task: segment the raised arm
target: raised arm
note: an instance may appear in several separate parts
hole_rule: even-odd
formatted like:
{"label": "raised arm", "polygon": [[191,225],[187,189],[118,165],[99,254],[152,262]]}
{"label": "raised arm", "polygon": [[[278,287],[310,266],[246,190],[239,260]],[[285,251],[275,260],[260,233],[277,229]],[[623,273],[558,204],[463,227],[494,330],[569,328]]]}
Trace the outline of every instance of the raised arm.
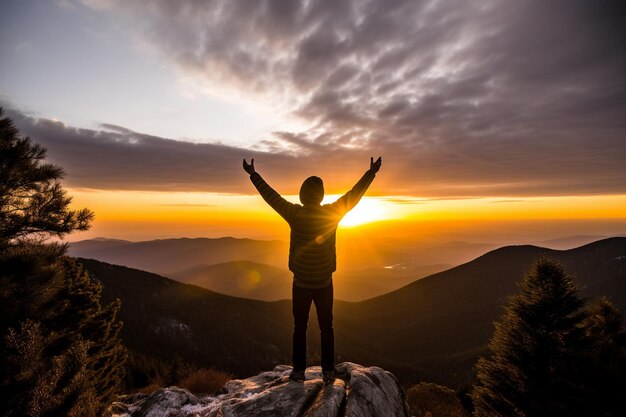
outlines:
{"label": "raised arm", "polygon": [[380,157],[375,162],[371,157],[370,167],[356,184],[353,188],[331,205],[331,206],[338,215],[343,216],[349,211],[356,206],[371,184],[380,168],[382,163],[382,158]]}
{"label": "raised arm", "polygon": [[280,215],[289,223],[297,206],[285,199],[269,185],[265,181],[255,170],[254,163],[254,158],[249,165],[245,159],[243,161],[243,168],[250,176],[251,181],[265,201]]}

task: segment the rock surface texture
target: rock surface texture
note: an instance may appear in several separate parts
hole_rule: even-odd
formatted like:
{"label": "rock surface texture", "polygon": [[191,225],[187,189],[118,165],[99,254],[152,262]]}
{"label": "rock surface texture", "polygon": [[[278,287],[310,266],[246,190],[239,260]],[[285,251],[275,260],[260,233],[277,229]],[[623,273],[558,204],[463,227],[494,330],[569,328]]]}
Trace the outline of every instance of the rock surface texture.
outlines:
{"label": "rock surface texture", "polygon": [[217,396],[205,397],[197,397],[183,389],[172,387],[159,390],[151,394],[136,394],[127,396],[112,406],[113,416],[122,417],[239,417],[247,416],[280,417],[410,417],[403,390],[394,375],[378,367],[365,367],[352,363],[346,362],[337,365],[337,378],[334,383],[324,385],[320,367],[309,367],[306,372],[306,380],[302,382],[291,381],[288,377],[291,370],[291,366],[281,365],[268,372],[264,372],[246,379],[229,381]]}

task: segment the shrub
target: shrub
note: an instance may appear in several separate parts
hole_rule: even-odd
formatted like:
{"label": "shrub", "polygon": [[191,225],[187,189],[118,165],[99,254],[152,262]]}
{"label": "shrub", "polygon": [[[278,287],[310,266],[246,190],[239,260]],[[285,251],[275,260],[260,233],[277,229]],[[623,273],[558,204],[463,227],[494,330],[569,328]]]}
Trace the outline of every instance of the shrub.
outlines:
{"label": "shrub", "polygon": [[416,417],[469,417],[469,415],[465,410],[460,400],[454,391],[446,387],[431,383],[422,382],[411,387],[407,392],[408,404],[412,414]]}
{"label": "shrub", "polygon": [[184,388],[197,395],[213,395],[223,387],[225,383],[232,379],[232,375],[218,370],[201,368],[193,371],[186,377],[181,380],[178,385],[182,388]]}

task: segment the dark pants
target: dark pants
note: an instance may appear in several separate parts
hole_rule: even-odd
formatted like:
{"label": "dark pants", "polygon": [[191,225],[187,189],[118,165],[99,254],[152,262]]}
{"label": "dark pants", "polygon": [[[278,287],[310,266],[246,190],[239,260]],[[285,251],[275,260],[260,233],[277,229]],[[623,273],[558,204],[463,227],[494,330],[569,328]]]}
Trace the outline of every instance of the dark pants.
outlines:
{"label": "dark pants", "polygon": [[332,321],[333,297],[333,283],[328,286],[320,289],[311,289],[301,288],[294,285],[292,289],[292,310],[294,318],[293,347],[293,367],[297,370],[302,370],[306,369],[306,336],[310,307],[312,302],[315,304],[319,326],[321,334],[321,364],[323,370],[334,370],[334,333]]}

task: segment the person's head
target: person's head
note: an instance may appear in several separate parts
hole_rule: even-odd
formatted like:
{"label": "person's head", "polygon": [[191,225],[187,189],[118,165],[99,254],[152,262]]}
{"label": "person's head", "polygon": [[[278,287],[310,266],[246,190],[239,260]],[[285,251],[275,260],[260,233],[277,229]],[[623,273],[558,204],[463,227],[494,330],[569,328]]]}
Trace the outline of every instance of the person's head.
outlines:
{"label": "person's head", "polygon": [[324,195],[324,188],[322,179],[316,176],[311,176],[304,181],[301,187],[299,195],[301,203],[304,205],[319,205],[323,199]]}

